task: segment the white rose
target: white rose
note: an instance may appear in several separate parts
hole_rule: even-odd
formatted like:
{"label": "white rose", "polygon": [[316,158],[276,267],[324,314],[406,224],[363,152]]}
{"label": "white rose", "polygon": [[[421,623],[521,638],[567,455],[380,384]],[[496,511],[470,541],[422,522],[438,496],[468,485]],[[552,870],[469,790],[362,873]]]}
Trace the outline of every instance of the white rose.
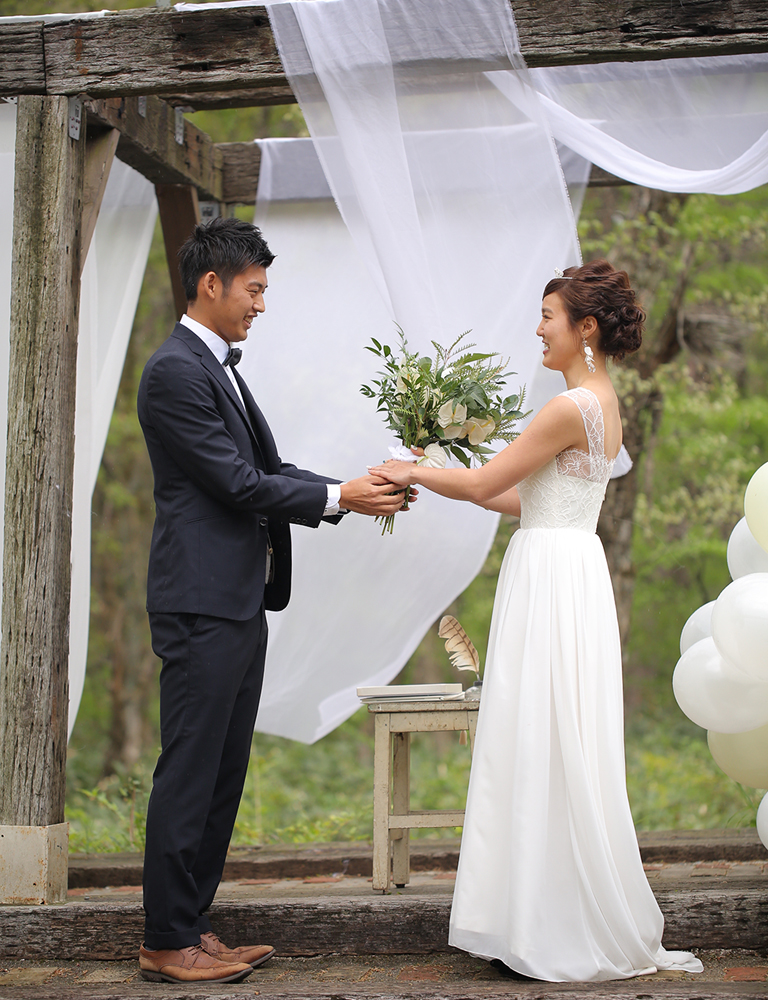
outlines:
{"label": "white rose", "polygon": [[429,468],[445,468],[447,458],[445,449],[436,443],[428,444],[424,451],[424,455],[418,461],[418,465]]}
{"label": "white rose", "polygon": [[[455,405],[455,401],[451,400],[443,404],[438,411],[438,423],[443,428],[448,428],[454,424],[462,425],[466,419],[467,410],[464,404]],[[446,431],[446,437],[450,436]],[[459,436],[454,433],[453,437]]]}
{"label": "white rose", "polygon": [[495,421],[490,417],[480,420],[476,417],[472,417],[464,423],[462,431],[468,438],[471,445],[478,445],[482,443],[492,434],[496,427]]}

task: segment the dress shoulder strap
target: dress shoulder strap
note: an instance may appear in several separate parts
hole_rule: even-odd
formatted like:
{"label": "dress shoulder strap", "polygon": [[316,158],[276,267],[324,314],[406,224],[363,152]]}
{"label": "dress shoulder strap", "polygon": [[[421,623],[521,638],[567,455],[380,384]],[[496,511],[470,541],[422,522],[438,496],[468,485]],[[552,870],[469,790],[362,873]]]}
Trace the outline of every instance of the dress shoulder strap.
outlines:
{"label": "dress shoulder strap", "polygon": [[604,431],[604,424],[602,407],[595,393],[591,390],[584,387],[576,387],[576,388],[564,391],[561,395],[571,399],[578,407],[582,416],[589,446],[590,456],[605,460]]}

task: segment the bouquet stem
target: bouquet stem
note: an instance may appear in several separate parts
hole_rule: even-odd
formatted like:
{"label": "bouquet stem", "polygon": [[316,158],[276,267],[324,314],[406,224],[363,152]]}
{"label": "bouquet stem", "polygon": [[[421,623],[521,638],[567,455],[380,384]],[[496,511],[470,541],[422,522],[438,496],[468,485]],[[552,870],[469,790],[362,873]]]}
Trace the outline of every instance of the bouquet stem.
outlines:
{"label": "bouquet stem", "polygon": [[[382,523],[382,536],[386,533],[392,534],[394,529],[395,515],[390,515],[385,517],[381,516],[375,518],[376,523]],[[403,505],[401,509],[406,510],[408,509],[408,503],[410,495],[410,486],[405,488]],[[393,493],[388,495],[395,495],[394,491]]]}

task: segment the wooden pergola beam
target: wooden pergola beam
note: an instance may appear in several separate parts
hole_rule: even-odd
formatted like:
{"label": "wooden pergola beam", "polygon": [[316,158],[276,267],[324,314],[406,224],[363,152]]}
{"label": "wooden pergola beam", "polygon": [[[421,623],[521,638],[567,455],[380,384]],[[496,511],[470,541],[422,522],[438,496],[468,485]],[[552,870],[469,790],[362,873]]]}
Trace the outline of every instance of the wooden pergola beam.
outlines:
{"label": "wooden pergola beam", "polygon": [[39,22],[7,23],[0,22],[0,96],[11,96],[27,94],[45,95],[46,81],[43,34],[43,24]]}
{"label": "wooden pergola beam", "polygon": [[182,116],[177,117],[175,109],[160,99],[151,96],[141,100],[135,97],[88,100],[86,106],[89,121],[120,132],[117,153],[118,158],[136,169],[155,184],[175,184],[192,185],[197,188],[199,197],[205,200],[222,201],[222,156],[209,136]]}
{"label": "wooden pergola beam", "polygon": [[[0,96],[37,93],[102,97],[148,94],[189,95],[206,92],[219,98],[230,91],[240,92],[239,99],[255,104],[294,101],[282,67],[265,7],[179,12],[169,8],[114,12],[103,17],[42,24],[0,23]],[[530,67],[732,54],[768,51],[768,7],[763,0],[690,0],[673,4],[666,0],[579,0],[564,7],[562,0],[512,0],[523,53]],[[508,58],[501,45],[473,59],[475,68],[503,68]],[[458,68],[447,59],[440,62],[441,72],[451,73]]]}

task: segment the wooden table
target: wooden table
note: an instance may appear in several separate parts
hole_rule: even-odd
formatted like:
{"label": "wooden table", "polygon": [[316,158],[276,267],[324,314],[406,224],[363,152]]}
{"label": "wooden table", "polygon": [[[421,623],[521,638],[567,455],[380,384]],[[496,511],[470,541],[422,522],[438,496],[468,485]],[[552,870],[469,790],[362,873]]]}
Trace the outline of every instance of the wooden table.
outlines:
{"label": "wooden table", "polygon": [[470,752],[474,744],[479,701],[445,701],[401,702],[377,701],[369,703],[368,709],[375,717],[373,846],[373,890],[388,891],[390,883],[390,845],[392,845],[392,879],[399,888],[408,883],[410,878],[409,832],[411,828],[456,827],[463,825],[464,810],[446,810],[410,811],[410,734],[414,732],[468,731]]}

